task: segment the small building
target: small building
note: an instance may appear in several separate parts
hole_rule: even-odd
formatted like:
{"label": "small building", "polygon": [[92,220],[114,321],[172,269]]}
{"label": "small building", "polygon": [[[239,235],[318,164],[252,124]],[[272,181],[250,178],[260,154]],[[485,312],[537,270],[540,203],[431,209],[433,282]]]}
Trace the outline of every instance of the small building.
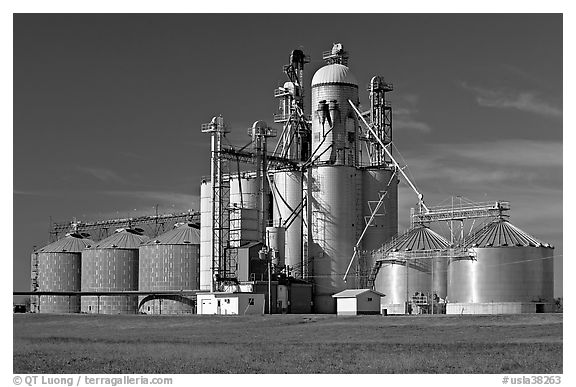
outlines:
{"label": "small building", "polygon": [[265,308],[265,299],[264,294],[256,293],[241,293],[219,292],[213,293],[201,293],[197,294],[197,314],[210,315],[260,315],[264,314]]}
{"label": "small building", "polygon": [[331,296],[337,300],[337,315],[349,315],[372,314],[380,314],[380,308],[381,298],[386,295],[370,289],[347,289]]}

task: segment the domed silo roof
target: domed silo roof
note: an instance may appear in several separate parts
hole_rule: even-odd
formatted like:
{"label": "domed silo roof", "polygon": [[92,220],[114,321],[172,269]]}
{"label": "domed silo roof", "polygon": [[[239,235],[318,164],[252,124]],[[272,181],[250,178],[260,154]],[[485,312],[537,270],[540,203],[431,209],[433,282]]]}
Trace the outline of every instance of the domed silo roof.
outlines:
{"label": "domed silo roof", "polygon": [[87,235],[83,235],[79,233],[67,233],[66,236],[44,247],[37,250],[36,252],[41,253],[54,253],[65,252],[78,253],[87,248],[92,246],[96,243],[87,237]]}
{"label": "domed silo roof", "polygon": [[200,244],[200,232],[199,228],[195,224],[189,223],[184,223],[163,234],[160,235],[153,239],[151,239],[144,244],[146,245],[161,244],[165,245]]}
{"label": "domed silo roof", "polygon": [[311,83],[312,87],[319,85],[326,84],[344,84],[356,86],[359,85],[355,77],[347,66],[340,64],[330,64],[319,69],[314,75]]}
{"label": "domed silo roof", "polygon": [[486,226],[473,236],[471,240],[468,243],[467,247],[478,247],[482,248],[487,247],[505,247],[509,246],[526,247],[552,247],[547,243],[545,243],[530,235],[524,231],[513,225],[508,221],[504,219],[499,219]]}
{"label": "domed silo roof", "polygon": [[148,237],[133,229],[127,228],[123,228],[117,230],[114,234],[104,239],[93,245],[92,249],[105,249],[109,248],[120,249],[138,249],[139,246],[149,240]]}
{"label": "domed silo roof", "polygon": [[450,244],[448,240],[426,226],[418,226],[407,233],[396,242],[393,247],[393,251],[403,251],[426,250],[436,250],[449,248]]}

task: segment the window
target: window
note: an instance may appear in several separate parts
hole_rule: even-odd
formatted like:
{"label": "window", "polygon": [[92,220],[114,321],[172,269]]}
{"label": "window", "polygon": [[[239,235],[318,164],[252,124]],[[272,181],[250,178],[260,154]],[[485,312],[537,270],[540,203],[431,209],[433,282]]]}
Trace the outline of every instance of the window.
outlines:
{"label": "window", "polygon": [[368,297],[368,302],[371,302],[372,301],[372,297]]}
{"label": "window", "polygon": [[250,305],[254,305],[254,298],[249,298],[248,303]]}

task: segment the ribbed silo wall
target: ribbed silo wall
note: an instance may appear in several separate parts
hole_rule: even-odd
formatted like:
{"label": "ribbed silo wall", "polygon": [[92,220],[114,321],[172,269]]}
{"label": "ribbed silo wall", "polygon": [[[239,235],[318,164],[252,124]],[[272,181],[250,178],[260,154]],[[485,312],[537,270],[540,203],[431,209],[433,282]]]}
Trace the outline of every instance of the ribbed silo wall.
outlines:
{"label": "ribbed silo wall", "polygon": [[200,231],[200,290],[212,291],[212,263],[211,258],[212,242],[213,238],[212,233],[212,204],[211,200],[212,186],[211,182],[207,181],[201,181],[200,206],[200,222],[201,226]]}
{"label": "ribbed silo wall", "polygon": [[[349,104],[348,99],[356,103],[358,102],[358,87],[346,84],[321,84],[312,86],[311,94],[312,106],[312,150],[316,156],[321,155],[317,160],[318,163],[329,162],[336,162],[339,164],[352,165],[356,164],[359,144],[355,141],[356,121],[355,114],[352,108]],[[323,100],[327,102],[333,101],[337,101],[339,110],[339,116],[333,123],[333,129],[329,133],[330,127],[327,120],[323,126],[321,121],[317,114],[318,103]],[[354,133],[354,138],[349,138],[348,132]],[[326,139],[322,144],[322,140],[327,132]],[[333,144],[332,149],[327,149]]]}
{"label": "ribbed silo wall", "polygon": [[[147,245],[139,247],[139,291],[166,291],[195,290],[199,288],[199,254],[200,246],[192,244],[184,245]],[[167,297],[161,300],[143,296],[139,296],[139,311],[149,314],[181,314],[194,312],[194,307],[191,299],[185,297],[181,300]]]}
{"label": "ribbed silo wall", "polygon": [[312,169],[312,252],[314,272],[314,305],[317,313],[335,313],[336,307],[335,301],[331,296],[339,291],[357,286],[352,271],[347,284],[343,279],[346,270],[359,234],[361,219],[360,203],[361,197],[358,191],[361,187],[361,174],[356,168],[344,166],[320,166]]}
{"label": "ribbed silo wall", "polygon": [[[274,202],[273,213],[274,225],[279,225],[280,223],[292,218],[292,212],[302,204],[303,197],[302,184],[302,173],[297,171],[290,171],[288,172],[278,172],[274,174],[274,187],[272,187]],[[302,218],[305,211],[301,211],[293,219],[286,229],[285,234],[285,264],[289,266],[293,269],[292,274],[295,278],[302,278],[302,240],[303,236],[302,223]]]}
{"label": "ribbed silo wall", "polygon": [[447,295],[447,289],[448,267],[448,258],[439,254],[432,258],[433,269],[432,276],[432,292],[442,299],[445,299]]}
{"label": "ribbed silo wall", "polygon": [[518,302],[553,301],[553,249],[544,247],[489,247],[485,248],[474,248],[476,255],[475,259],[450,259],[448,270],[448,302],[453,303],[512,302]]}
{"label": "ribbed silo wall", "polygon": [[[104,249],[90,249],[82,251],[82,291],[138,291],[139,253],[138,249],[122,249],[106,248]],[[98,301],[98,296],[82,296],[81,311],[85,313],[116,314],[136,314],[138,309],[138,296],[134,295],[120,296],[100,296]]]}
{"label": "ribbed silo wall", "polygon": [[382,304],[404,304],[407,300],[407,292],[409,300],[417,292],[426,294],[430,292],[431,286],[431,276],[429,271],[421,268],[409,266],[408,271],[408,279],[406,273],[406,266],[402,263],[385,262],[381,267],[375,281],[375,290],[386,295],[382,300]]}
{"label": "ribbed silo wall", "polygon": [[[37,253],[38,265],[38,291],[80,291],[81,287],[81,252],[59,252],[57,253]],[[39,313],[80,313],[80,296],[39,296]]]}

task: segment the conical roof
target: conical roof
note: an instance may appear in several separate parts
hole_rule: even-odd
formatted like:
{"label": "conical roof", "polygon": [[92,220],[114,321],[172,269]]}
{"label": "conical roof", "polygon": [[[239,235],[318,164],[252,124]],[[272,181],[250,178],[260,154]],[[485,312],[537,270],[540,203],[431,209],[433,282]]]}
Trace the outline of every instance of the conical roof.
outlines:
{"label": "conical roof", "polygon": [[148,241],[145,245],[153,245],[157,244],[170,245],[196,244],[200,244],[200,232],[198,228],[195,224],[189,223],[184,223],[163,234],[160,235],[155,238]]}
{"label": "conical roof", "polygon": [[435,250],[448,248],[450,244],[448,240],[426,226],[422,225],[414,228],[399,238],[394,244],[391,251],[403,251],[426,250]]}
{"label": "conical roof", "polygon": [[64,252],[77,253],[95,244],[95,242],[78,233],[69,233],[64,237],[44,247],[37,250],[36,253],[57,253]]}
{"label": "conical roof", "polygon": [[92,249],[104,249],[108,248],[131,249],[136,249],[143,243],[149,240],[148,236],[143,235],[136,231],[131,229],[120,229],[112,235],[104,239],[93,245]]}
{"label": "conical roof", "polygon": [[508,221],[504,219],[498,219],[479,230],[468,243],[466,247],[504,247],[511,246],[534,247],[553,247],[539,240],[513,225]]}

